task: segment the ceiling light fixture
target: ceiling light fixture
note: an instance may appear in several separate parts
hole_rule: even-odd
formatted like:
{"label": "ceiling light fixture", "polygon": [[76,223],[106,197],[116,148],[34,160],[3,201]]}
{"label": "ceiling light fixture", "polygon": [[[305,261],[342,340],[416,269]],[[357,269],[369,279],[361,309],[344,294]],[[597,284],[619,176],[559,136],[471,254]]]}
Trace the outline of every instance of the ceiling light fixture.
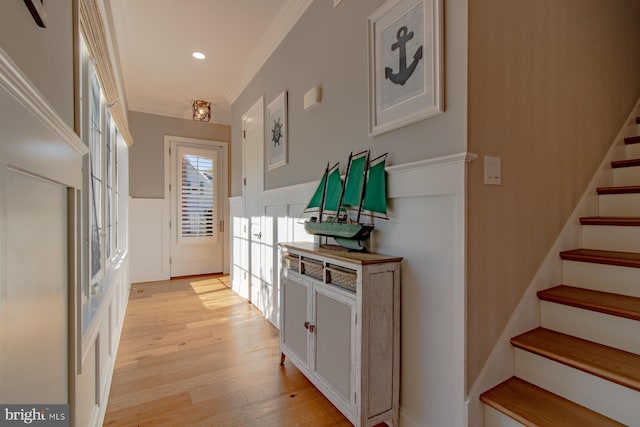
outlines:
{"label": "ceiling light fixture", "polygon": [[204,121],[208,122],[211,117],[211,103],[207,101],[201,100],[194,100],[192,105],[193,111],[193,120],[200,121]]}
{"label": "ceiling light fixture", "polygon": [[206,58],[206,57],[203,53],[199,52],[195,51],[197,52],[193,52],[192,55],[195,58],[201,60]]}

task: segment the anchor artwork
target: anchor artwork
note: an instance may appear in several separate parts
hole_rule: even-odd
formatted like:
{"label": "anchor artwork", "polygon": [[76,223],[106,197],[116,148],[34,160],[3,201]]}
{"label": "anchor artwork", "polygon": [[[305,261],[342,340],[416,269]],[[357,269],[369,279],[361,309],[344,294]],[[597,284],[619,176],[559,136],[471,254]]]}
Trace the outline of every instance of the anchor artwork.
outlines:
{"label": "anchor artwork", "polygon": [[395,74],[393,69],[389,67],[385,67],[385,78],[390,80],[396,84],[404,85],[414,72],[419,62],[423,56],[423,46],[421,45],[416,51],[413,56],[413,62],[407,68],[406,49],[406,43],[414,37],[414,32],[412,31],[408,32],[407,26],[402,26],[397,33],[397,41],[391,45],[391,50],[399,50],[399,71]]}

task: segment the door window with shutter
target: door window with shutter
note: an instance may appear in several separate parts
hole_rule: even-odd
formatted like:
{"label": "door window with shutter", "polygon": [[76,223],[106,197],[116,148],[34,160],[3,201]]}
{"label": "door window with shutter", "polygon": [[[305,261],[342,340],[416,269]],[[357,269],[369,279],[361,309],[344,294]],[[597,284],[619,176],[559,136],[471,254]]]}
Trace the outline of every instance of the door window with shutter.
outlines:
{"label": "door window with shutter", "polygon": [[180,147],[178,151],[180,166],[180,186],[178,190],[179,203],[178,222],[178,238],[181,243],[201,243],[207,241],[216,242],[218,235],[216,228],[217,219],[215,201],[216,197],[216,174],[217,152],[208,150],[202,150],[186,147]]}

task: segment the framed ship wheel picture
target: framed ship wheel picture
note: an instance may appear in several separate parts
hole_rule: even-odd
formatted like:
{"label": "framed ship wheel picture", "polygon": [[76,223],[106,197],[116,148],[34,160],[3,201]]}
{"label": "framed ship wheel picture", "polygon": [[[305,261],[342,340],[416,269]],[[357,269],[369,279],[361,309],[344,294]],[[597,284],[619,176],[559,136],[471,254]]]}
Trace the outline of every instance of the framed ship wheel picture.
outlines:
{"label": "framed ship wheel picture", "polygon": [[287,116],[287,92],[283,90],[267,107],[267,137],[265,138],[267,142],[267,148],[268,170],[272,170],[279,167],[287,164],[287,151],[288,139]]}

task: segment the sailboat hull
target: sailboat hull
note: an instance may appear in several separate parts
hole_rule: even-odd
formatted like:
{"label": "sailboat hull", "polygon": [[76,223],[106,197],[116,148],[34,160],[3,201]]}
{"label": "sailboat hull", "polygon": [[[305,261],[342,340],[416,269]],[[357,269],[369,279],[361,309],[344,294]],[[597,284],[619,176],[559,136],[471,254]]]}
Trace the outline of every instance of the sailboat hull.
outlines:
{"label": "sailboat hull", "polygon": [[374,228],[374,225],[367,225],[356,223],[326,222],[305,221],[304,226],[305,230],[310,234],[331,237],[335,237],[352,240],[362,240],[366,239]]}

